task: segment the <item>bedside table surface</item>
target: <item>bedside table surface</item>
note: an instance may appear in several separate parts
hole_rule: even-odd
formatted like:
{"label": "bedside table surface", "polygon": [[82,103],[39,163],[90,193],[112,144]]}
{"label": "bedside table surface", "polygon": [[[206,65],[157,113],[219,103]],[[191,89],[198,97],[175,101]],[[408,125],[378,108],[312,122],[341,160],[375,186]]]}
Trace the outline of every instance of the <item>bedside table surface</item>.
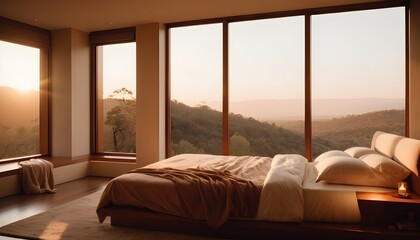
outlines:
{"label": "bedside table surface", "polygon": [[383,193],[377,192],[357,192],[356,195],[358,200],[373,201],[395,202],[405,203],[409,203],[420,204],[420,197],[414,194],[411,194],[411,198],[400,198],[392,196],[396,192],[381,192]]}

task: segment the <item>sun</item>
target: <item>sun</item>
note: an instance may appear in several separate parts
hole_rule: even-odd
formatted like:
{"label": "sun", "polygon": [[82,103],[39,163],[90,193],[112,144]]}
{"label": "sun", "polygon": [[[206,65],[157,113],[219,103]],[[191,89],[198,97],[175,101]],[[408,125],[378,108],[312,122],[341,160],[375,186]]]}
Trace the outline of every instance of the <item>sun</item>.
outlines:
{"label": "sun", "polygon": [[10,87],[24,92],[31,91],[39,91],[40,83],[40,49],[17,44],[1,41],[0,42],[0,87]]}
{"label": "sun", "polygon": [[23,92],[38,90],[40,89],[36,89],[36,86],[32,86],[33,84],[28,83],[30,82],[24,81],[17,81],[19,82],[15,82],[11,87]]}

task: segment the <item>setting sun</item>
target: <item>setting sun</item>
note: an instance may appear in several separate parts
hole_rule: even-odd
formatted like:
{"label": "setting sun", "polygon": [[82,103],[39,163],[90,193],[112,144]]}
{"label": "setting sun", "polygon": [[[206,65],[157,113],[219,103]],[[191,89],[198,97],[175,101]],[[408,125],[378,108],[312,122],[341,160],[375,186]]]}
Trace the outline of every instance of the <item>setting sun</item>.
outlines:
{"label": "setting sun", "polygon": [[40,50],[36,48],[26,46],[2,41],[0,41],[0,87],[9,87],[17,89],[21,91],[39,91],[40,65]]}

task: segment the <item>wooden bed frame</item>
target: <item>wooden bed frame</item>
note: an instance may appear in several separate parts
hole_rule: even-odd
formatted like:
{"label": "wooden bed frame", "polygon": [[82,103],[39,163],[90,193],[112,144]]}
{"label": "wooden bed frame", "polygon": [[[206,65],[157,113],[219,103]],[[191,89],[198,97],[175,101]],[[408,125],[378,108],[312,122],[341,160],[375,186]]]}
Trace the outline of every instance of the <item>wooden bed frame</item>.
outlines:
{"label": "wooden bed frame", "polygon": [[[188,219],[160,213],[150,210],[131,207],[122,207],[110,206],[100,210],[111,218],[111,226],[137,228],[147,230],[175,232],[189,234],[222,238],[247,239],[310,239],[315,237],[317,239],[414,239],[420,239],[420,230],[412,231],[402,231],[394,229],[389,229],[389,226],[367,226],[362,224],[326,223],[305,222],[297,223],[267,222],[263,221],[239,219],[230,219],[223,225],[217,229],[209,228],[205,221]],[[417,161],[417,166],[411,162],[411,168],[412,172],[407,179],[414,197],[418,198],[420,195],[420,177],[413,173],[420,172],[419,162],[420,154],[416,157]],[[414,216],[419,224],[420,216]],[[407,166],[403,159],[402,163]],[[417,171],[413,171],[416,166]]]}
{"label": "wooden bed frame", "polygon": [[[420,231],[401,231],[393,229],[389,229],[385,226],[365,226],[361,224],[319,223],[304,222],[302,223],[284,223],[249,220],[230,219],[224,225],[217,229],[209,228],[205,221],[193,220],[160,213],[150,210],[131,207],[109,207],[101,210],[111,217],[111,226],[137,228],[147,230],[173,232],[222,238],[239,239],[309,239],[315,237],[319,239],[420,239]],[[414,187],[420,186],[420,178],[411,173],[409,184]],[[418,196],[420,196],[419,188],[412,191]]]}

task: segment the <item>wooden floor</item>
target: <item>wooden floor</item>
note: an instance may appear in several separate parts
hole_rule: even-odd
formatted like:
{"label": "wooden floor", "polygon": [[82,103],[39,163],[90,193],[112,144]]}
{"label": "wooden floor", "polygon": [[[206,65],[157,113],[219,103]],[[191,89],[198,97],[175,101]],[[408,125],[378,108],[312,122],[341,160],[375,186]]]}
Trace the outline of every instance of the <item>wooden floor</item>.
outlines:
{"label": "wooden floor", "polygon": [[110,178],[92,177],[88,177],[77,180],[57,185],[56,184],[57,193],[53,194],[27,195],[21,194],[0,198],[0,227],[25,218],[35,215],[48,210],[51,208],[64,204],[82,197],[104,188],[107,183],[109,182]]}

